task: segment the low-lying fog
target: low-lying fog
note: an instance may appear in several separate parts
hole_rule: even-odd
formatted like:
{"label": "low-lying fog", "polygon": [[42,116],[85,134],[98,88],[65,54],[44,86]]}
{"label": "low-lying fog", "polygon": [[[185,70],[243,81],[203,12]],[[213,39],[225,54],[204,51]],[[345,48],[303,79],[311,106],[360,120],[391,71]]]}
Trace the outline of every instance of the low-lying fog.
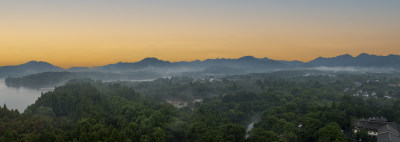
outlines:
{"label": "low-lying fog", "polygon": [[356,72],[363,73],[393,73],[398,72],[398,70],[393,68],[376,68],[358,67],[332,67],[320,66],[318,67],[307,68],[305,69],[314,70],[322,71],[337,72],[353,72],[358,73]]}
{"label": "low-lying fog", "polygon": [[[22,112],[29,105],[34,103],[36,99],[40,96],[42,92],[46,92],[54,88],[40,89],[31,89],[22,87],[18,88],[8,87],[5,84],[4,79],[0,79],[0,105],[6,104],[8,108],[13,109],[17,109]],[[399,72],[395,69],[391,68],[374,68],[352,67],[329,67],[319,66],[321,67],[301,68],[296,69],[301,70],[335,72],[341,72],[364,73],[368,72],[377,73],[390,73]],[[117,74],[109,75],[106,73],[97,73],[101,75],[97,79],[103,80],[103,82],[124,81],[134,81],[132,82],[151,81],[155,78],[164,77],[167,75],[159,76],[155,75],[148,77],[143,77],[141,74],[131,73],[136,79],[129,78],[123,74]],[[178,73],[174,74],[170,74],[170,76],[190,76],[205,77],[200,74],[206,75],[210,75],[210,73],[205,73],[196,72],[183,74]],[[96,73],[81,73],[79,77],[88,77],[93,79],[93,77],[97,77]],[[214,76],[219,75],[223,76],[228,74],[224,73],[227,72],[225,68],[218,68],[218,74],[211,74]],[[64,77],[64,80],[60,79],[60,83],[65,82],[73,78]],[[53,80],[55,79],[48,78],[44,80]],[[53,83],[52,81],[51,86],[58,85]],[[239,74],[247,74],[245,73],[236,73]],[[19,84],[20,86],[24,86],[23,84]],[[49,76],[44,75],[45,78]],[[125,77],[125,79],[120,79]],[[57,74],[54,76],[57,77]],[[151,78],[153,79],[146,79]]]}

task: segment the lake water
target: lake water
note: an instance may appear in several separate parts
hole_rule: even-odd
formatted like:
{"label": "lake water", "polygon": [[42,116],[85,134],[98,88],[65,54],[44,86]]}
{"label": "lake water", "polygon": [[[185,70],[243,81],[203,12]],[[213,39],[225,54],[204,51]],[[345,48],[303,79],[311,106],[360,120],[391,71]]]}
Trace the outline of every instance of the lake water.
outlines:
{"label": "lake water", "polygon": [[26,108],[28,106],[34,103],[41,94],[43,92],[48,92],[45,90],[39,90],[24,88],[17,88],[7,87],[5,84],[4,79],[0,79],[0,104],[3,108],[3,104],[6,104],[8,109],[18,109],[18,111],[23,112]]}

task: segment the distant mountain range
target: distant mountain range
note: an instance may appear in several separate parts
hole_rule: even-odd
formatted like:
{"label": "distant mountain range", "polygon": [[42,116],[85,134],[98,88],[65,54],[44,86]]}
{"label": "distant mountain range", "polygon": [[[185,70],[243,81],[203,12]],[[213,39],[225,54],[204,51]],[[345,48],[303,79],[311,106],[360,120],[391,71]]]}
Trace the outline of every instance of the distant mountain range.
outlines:
{"label": "distant mountain range", "polygon": [[245,56],[240,58],[234,59],[216,58],[218,59],[209,59],[202,61],[197,60],[189,62],[172,62],[160,60],[156,58],[146,58],[137,62],[123,62],[90,68],[86,67],[73,67],[69,69],[64,69],[45,62],[30,61],[30,62],[24,64],[13,66],[6,66],[0,67],[0,77],[15,76],[20,76],[44,72],[57,72],[61,71],[76,72],[102,72],[123,73],[141,71],[153,72],[163,74],[186,73],[190,72],[214,74],[234,74],[260,72],[273,71],[287,69],[318,67],[351,67],[374,68],[387,68],[400,69],[400,55],[395,55],[381,56],[366,54],[364,53],[354,57],[348,54],[330,58],[319,57],[309,62],[273,60],[266,58],[256,58],[252,56]]}
{"label": "distant mountain range", "polygon": [[349,66],[353,67],[357,67],[378,68],[383,68],[381,67],[388,68],[399,68],[400,66],[400,56],[396,55],[381,56],[366,54],[367,53],[363,53],[355,57],[352,56],[347,54],[331,58],[326,58],[320,57],[307,63],[306,62],[306,66],[317,66],[338,67],[349,67]]}
{"label": "distant mountain range", "polygon": [[61,71],[65,70],[61,68],[53,65],[46,62],[31,61],[20,65],[10,66],[6,66],[0,67],[0,77],[15,76],[19,76],[23,75],[34,74],[44,72],[48,72],[52,71],[53,72],[57,71]]}

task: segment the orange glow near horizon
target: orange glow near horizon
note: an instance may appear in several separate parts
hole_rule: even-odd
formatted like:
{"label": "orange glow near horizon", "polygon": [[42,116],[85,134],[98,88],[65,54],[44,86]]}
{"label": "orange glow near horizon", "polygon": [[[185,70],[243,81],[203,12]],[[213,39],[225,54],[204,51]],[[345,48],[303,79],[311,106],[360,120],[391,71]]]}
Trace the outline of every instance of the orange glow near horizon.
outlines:
{"label": "orange glow near horizon", "polygon": [[179,61],[188,61],[221,58],[236,58],[249,55],[260,58],[265,57],[277,60],[292,60],[309,61],[320,56],[329,57],[345,54],[356,56],[361,53],[366,53],[379,55],[400,54],[400,19],[396,13],[400,12],[398,8],[400,2],[393,2],[389,4],[375,3],[362,5],[350,3],[346,5],[320,4],[310,5],[297,3],[293,8],[279,2],[232,2],[224,4],[216,4],[211,1],[192,3],[178,1],[186,7],[169,4],[163,7],[155,3],[140,3],[147,8],[142,8],[136,3],[128,1],[113,2],[100,0],[95,5],[92,1],[76,2],[54,2],[48,1],[40,3],[27,2],[23,4],[10,2],[0,3],[0,16],[2,20],[0,24],[0,66],[21,64],[32,60],[45,61],[64,68],[84,66],[88,67],[99,66],[119,62],[135,62],[147,57],[153,57],[174,62]]}

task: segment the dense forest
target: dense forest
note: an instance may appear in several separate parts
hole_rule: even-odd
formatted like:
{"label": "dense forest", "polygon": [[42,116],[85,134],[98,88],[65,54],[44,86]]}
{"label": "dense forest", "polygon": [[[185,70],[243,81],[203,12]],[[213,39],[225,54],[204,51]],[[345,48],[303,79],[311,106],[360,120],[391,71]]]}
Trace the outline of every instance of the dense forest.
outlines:
{"label": "dense forest", "polygon": [[[334,141],[354,141],[354,139],[365,141],[374,141],[364,131],[355,135],[351,132],[353,120],[375,116],[384,116],[390,121],[400,123],[400,74],[390,74],[366,73],[359,74],[310,71],[281,71],[279,72],[217,77],[211,76],[204,78],[180,77],[160,78],[153,81],[137,82],[121,81],[105,82],[88,79],[74,79],[61,86],[57,87],[52,91],[42,94],[40,98],[23,112],[7,108],[7,106],[0,107],[0,141],[145,141],[155,142],[160,141],[213,141],[270,142],[274,141],[285,142]],[[249,128],[250,123],[254,123],[254,128]]]}

